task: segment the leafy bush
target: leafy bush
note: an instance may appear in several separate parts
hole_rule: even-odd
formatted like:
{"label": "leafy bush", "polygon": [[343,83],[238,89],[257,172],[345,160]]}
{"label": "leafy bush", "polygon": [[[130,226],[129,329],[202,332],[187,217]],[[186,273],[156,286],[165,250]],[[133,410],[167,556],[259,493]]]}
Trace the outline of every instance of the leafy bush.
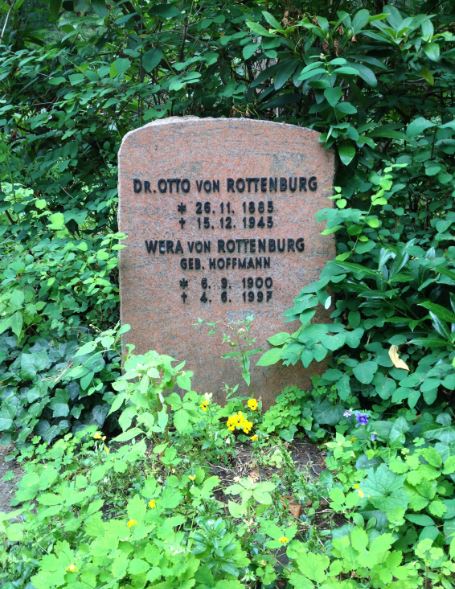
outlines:
{"label": "leafy bush", "polygon": [[[379,189],[373,193],[367,210],[346,207],[346,201],[338,191],[333,198],[339,207],[320,211],[319,218],[327,220],[326,233],[344,232],[336,259],[327,263],[318,280],[305,287],[286,314],[290,321],[299,320],[301,325],[293,334],[279,333],[268,340],[275,346],[265,353],[259,362],[263,366],[282,360],[287,365],[301,362],[306,368],[314,361],[322,361],[332,352],[337,352],[333,359],[331,368],[322,375],[321,384],[334,384],[342,401],[356,402],[363,397],[380,399],[384,408],[406,402],[413,409],[418,403],[432,405],[440,392],[441,401],[447,401],[449,392],[455,388],[453,369],[454,349],[455,299],[447,287],[454,286],[453,246],[449,246],[448,219],[453,212],[436,218],[431,222],[435,236],[429,241],[430,231],[421,240],[416,237],[406,242],[400,241],[400,236],[393,233],[399,191],[392,182],[394,168],[385,168],[383,176],[376,174],[375,181]],[[332,323],[311,323],[317,308],[330,308],[333,300]]]}

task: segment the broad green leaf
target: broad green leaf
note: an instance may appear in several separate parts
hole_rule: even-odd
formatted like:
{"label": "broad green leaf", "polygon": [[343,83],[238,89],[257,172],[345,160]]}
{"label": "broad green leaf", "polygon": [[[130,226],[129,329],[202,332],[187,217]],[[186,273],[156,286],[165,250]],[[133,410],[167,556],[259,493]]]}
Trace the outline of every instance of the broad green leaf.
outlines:
{"label": "broad green leaf", "polygon": [[50,215],[49,218],[50,223],[48,225],[51,230],[57,231],[62,230],[65,226],[65,222],[63,213],[58,212]]}
{"label": "broad green leaf", "polygon": [[368,10],[362,9],[355,14],[352,20],[352,27],[354,35],[357,35],[365,26],[369,21],[370,16]]}
{"label": "broad green leaf", "polygon": [[249,59],[255,54],[259,47],[259,45],[255,43],[251,43],[243,47],[242,54],[244,59],[247,60]]}
{"label": "broad green leaf", "polygon": [[428,120],[423,117],[418,117],[412,121],[408,126],[406,132],[407,136],[411,138],[421,134],[425,130],[434,126],[434,123]]}
{"label": "broad green leaf", "polygon": [[278,363],[282,358],[282,348],[271,348],[264,353],[260,358],[257,363],[258,366],[268,366]]}
{"label": "broad green leaf", "polygon": [[423,49],[428,58],[432,61],[438,61],[440,56],[440,49],[438,44],[436,43],[431,43],[424,45]]}
{"label": "broad green leaf", "polygon": [[141,434],[143,434],[143,432],[140,428],[134,427],[136,428],[132,428],[113,438],[113,441],[118,442],[127,442]]}
{"label": "broad green leaf", "polygon": [[274,37],[275,33],[274,32],[270,32],[266,29],[260,24],[256,22],[252,21],[246,21],[246,24],[249,29],[255,34],[259,36],[268,37]]}
{"label": "broad green leaf", "polygon": [[366,361],[358,364],[353,368],[353,373],[357,380],[363,384],[370,384],[373,380],[375,374],[378,368],[378,364],[374,361]]}
{"label": "broad green leaf", "polygon": [[110,69],[110,77],[112,78],[120,76],[124,74],[129,69],[131,65],[131,61],[126,58],[118,58],[111,64]]}
{"label": "broad green leaf", "polygon": [[276,29],[280,29],[282,28],[280,22],[270,13],[266,11],[262,11],[264,18],[270,26]]}
{"label": "broad green leaf", "polygon": [[347,166],[351,163],[356,154],[356,150],[354,144],[350,143],[342,143],[338,148],[338,152],[341,160],[344,165]]}
{"label": "broad green leaf", "polygon": [[332,107],[336,105],[340,99],[342,95],[342,91],[340,87],[335,87],[333,88],[327,88],[324,90],[324,94],[328,102]]}
{"label": "broad green leaf", "polygon": [[147,72],[151,72],[158,65],[159,65],[164,56],[162,50],[158,48],[153,48],[145,52],[142,58],[142,63],[144,68]]}

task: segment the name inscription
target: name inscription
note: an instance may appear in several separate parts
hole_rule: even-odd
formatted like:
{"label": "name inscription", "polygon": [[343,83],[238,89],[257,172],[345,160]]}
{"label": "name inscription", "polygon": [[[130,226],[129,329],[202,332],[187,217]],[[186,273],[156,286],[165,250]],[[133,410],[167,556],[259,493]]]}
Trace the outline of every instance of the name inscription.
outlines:
{"label": "name inscription", "polygon": [[[144,239],[145,252],[151,261],[166,256],[177,256],[182,277],[178,279],[178,290],[183,305],[193,302],[195,296],[202,305],[210,305],[215,297],[224,304],[236,302],[251,303],[271,303],[273,299],[273,264],[280,264],[281,255],[302,255],[306,249],[304,235],[285,237],[267,237],[268,230],[280,230],[276,220],[281,198],[317,192],[318,180],[315,175],[297,176],[249,177],[217,179],[166,178],[148,179],[131,178],[133,194],[177,195],[191,198],[191,194],[205,195],[204,199],[191,200],[184,198],[175,204],[174,216],[177,231],[192,230],[208,236],[200,239],[169,239],[152,235]],[[232,238],[212,238],[219,231],[232,234]],[[219,276],[218,271],[230,271],[226,276]],[[244,233],[256,232],[257,236],[243,236]],[[248,275],[248,271],[254,271],[254,275]],[[241,197],[248,194],[247,200]]]}

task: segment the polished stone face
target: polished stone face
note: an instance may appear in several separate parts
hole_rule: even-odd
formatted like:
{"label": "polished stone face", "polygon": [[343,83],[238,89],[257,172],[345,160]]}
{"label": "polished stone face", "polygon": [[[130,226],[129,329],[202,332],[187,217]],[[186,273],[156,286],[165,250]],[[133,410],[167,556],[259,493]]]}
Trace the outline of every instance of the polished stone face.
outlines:
{"label": "polished stone face", "polygon": [[[121,319],[132,326],[123,343],[134,343],[138,354],[153,348],[187,362],[187,368],[195,371],[194,386],[199,392],[212,392],[221,400],[225,383],[232,385],[242,382],[240,369],[234,360],[222,359],[223,354],[236,350],[222,341],[223,332],[235,335],[235,323],[254,314],[251,335],[256,338],[255,348],[268,349],[267,338],[279,331],[292,331],[299,326],[284,323],[283,314],[303,286],[316,279],[325,262],[335,254],[333,238],[320,236],[322,226],[314,220],[317,210],[330,206],[334,168],[332,155],[319,144],[317,132],[291,125],[243,119],[199,119],[190,117],[160,120],[128,133],[123,140],[119,155],[119,229],[128,235],[120,260]],[[288,368],[278,365],[268,368],[253,367],[249,393],[261,398],[267,406],[286,385],[306,386],[312,373],[300,367]],[[207,328],[195,326],[199,318],[217,324],[217,333],[209,336]],[[239,390],[246,393],[245,384]]]}

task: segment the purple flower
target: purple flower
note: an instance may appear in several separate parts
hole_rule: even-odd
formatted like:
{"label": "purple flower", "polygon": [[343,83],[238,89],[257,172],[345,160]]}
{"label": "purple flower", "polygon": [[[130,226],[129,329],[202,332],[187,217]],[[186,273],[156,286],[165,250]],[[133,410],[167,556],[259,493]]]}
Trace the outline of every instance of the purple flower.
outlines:
{"label": "purple flower", "polygon": [[368,415],[363,413],[360,413],[360,412],[356,414],[356,420],[358,425],[367,425],[368,423]]}

